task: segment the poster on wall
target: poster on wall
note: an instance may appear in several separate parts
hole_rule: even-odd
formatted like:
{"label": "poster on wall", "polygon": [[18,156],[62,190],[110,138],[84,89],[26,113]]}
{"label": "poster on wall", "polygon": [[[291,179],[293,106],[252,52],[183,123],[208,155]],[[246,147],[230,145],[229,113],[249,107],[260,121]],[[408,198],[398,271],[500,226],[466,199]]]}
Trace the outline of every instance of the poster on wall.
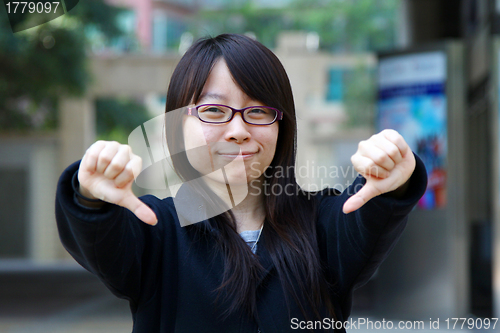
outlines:
{"label": "poster on wall", "polygon": [[417,205],[423,209],[442,208],[446,206],[446,197],[447,115],[447,101],[445,92],[446,76],[446,53],[442,51],[427,52],[398,55],[391,55],[380,58],[378,70],[378,78],[377,125],[378,130],[393,129],[399,132],[423,161],[427,169],[428,175],[428,189]]}

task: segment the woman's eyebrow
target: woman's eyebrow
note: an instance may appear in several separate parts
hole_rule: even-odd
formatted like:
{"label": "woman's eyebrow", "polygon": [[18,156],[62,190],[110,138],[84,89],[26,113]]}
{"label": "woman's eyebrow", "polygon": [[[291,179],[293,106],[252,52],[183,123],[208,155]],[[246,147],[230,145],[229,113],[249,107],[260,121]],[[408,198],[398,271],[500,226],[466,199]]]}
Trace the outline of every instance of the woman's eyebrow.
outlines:
{"label": "woman's eyebrow", "polygon": [[208,98],[210,99],[214,99],[222,101],[226,99],[225,95],[220,95],[222,94],[207,92],[209,93],[202,93],[200,96],[199,100],[201,101]]}

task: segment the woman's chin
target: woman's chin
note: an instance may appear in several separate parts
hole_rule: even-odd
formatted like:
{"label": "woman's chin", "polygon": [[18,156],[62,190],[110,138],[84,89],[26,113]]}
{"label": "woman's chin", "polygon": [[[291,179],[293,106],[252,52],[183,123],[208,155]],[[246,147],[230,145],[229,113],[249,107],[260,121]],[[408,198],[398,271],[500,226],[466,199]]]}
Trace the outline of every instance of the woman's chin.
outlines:
{"label": "woman's chin", "polygon": [[246,175],[240,176],[235,177],[230,174],[226,173],[226,175],[221,177],[220,175],[217,175],[217,177],[209,176],[205,178],[208,184],[209,185],[226,187],[228,184],[230,187],[237,186],[244,186],[242,185],[248,186],[249,181],[247,179]]}

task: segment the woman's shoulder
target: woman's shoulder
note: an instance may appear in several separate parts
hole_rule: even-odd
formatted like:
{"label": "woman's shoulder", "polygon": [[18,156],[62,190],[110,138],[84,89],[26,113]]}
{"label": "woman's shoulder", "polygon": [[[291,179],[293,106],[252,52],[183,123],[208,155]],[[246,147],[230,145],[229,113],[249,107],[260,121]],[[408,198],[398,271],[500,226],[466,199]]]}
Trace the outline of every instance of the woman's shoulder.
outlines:
{"label": "woman's shoulder", "polygon": [[162,225],[162,228],[169,224],[169,229],[175,229],[184,230],[185,226],[208,220],[211,216],[203,207],[208,203],[204,202],[201,204],[192,197],[190,201],[186,202],[186,198],[172,197],[158,198],[157,196],[150,194],[145,195],[138,197],[154,211],[158,219],[158,225]]}

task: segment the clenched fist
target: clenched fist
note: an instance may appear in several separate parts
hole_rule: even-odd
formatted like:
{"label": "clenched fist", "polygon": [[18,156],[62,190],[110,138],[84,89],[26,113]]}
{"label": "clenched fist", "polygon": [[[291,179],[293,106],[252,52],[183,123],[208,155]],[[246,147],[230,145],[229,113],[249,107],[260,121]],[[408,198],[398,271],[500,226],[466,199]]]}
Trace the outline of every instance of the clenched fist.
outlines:
{"label": "clenched fist", "polygon": [[406,142],[400,134],[394,130],[384,130],[379,133],[374,135],[367,140],[360,142],[356,153],[350,158],[356,171],[366,178],[366,183],[361,190],[351,197],[344,203],[343,210],[346,214],[356,210],[364,205],[370,199],[384,193],[403,189],[414,170],[416,163],[414,155]]}
{"label": "clenched fist", "polygon": [[117,142],[102,141],[98,141],[91,145],[87,150],[81,162],[78,174],[78,178],[80,185],[80,193],[85,197],[91,199],[98,199],[124,207],[133,212],[139,219],[148,224],[154,225],[158,222],[155,213],[145,204],[134,195],[131,188],[134,180],[134,176],[140,173],[142,165],[142,159],[138,156],[132,153],[130,146],[121,144]]}

